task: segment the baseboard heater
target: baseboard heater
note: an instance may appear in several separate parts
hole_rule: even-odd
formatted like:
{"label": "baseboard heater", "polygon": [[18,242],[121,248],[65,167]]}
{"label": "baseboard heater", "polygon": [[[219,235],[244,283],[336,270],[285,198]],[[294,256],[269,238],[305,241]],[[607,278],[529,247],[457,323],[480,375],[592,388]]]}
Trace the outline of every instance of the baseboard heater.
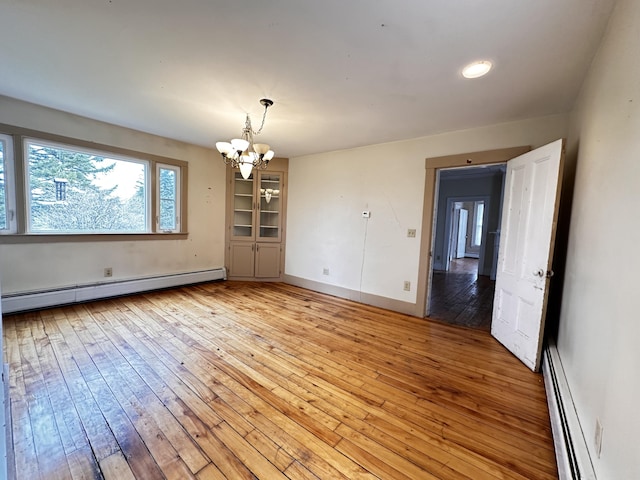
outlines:
{"label": "baseboard heater", "polygon": [[560,480],[597,480],[587,445],[571,395],[567,381],[557,348],[554,342],[550,342],[544,351],[542,368],[549,411]]}
{"label": "baseboard heater", "polygon": [[39,309],[112,297],[197,283],[226,279],[226,268],[208,270],[184,273],[155,276],[136,279],[73,286],[64,288],[2,295],[2,313],[11,313]]}

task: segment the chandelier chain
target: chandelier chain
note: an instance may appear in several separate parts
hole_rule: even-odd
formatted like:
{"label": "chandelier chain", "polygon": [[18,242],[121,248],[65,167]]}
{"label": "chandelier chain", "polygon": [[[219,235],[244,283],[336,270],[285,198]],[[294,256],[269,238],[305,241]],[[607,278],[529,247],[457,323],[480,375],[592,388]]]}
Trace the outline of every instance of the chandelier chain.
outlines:
{"label": "chandelier chain", "polygon": [[[259,135],[261,132],[264,126],[267,112],[268,106],[269,105],[265,105],[265,108],[263,114],[262,121],[260,127],[257,131],[253,131],[252,129],[252,134],[255,135]],[[249,128],[251,128],[251,124],[249,119]]]}

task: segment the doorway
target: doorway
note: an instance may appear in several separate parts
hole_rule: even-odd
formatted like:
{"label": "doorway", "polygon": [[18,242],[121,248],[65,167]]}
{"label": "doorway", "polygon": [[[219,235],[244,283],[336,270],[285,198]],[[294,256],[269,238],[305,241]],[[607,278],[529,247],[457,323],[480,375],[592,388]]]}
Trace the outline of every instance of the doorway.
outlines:
{"label": "doorway", "polygon": [[435,235],[435,214],[434,209],[438,199],[438,183],[440,170],[445,169],[461,167],[492,165],[499,163],[505,163],[509,160],[531,150],[530,146],[521,146],[491,150],[434,157],[425,159],[425,194],[423,200],[422,234],[421,238],[417,293],[414,315],[420,317],[427,316],[431,291],[431,278],[435,254],[433,242]]}
{"label": "doorway", "polygon": [[[501,241],[498,263],[495,291],[495,307],[491,324],[491,334],[534,372],[539,369],[542,356],[544,329],[553,263],[555,231],[557,224],[565,147],[565,139],[559,139],[532,151],[529,146],[430,158],[426,159],[425,189],[423,220],[424,233],[420,248],[420,269],[418,281],[418,302],[423,301],[422,312],[425,317],[431,307],[432,277],[434,266],[439,254],[436,239],[437,206],[441,204],[442,188],[440,180],[441,170],[477,165],[491,165],[507,162],[504,190],[505,214],[500,223],[503,232],[496,230],[496,245]],[[416,303],[416,311],[421,312],[420,304]]]}
{"label": "doorway", "polygon": [[497,258],[497,244],[492,241],[499,229],[504,179],[505,163],[488,166],[438,169],[437,187],[438,195],[434,208],[435,228],[432,245],[433,257],[433,266],[430,278],[431,290],[427,305],[427,315],[431,318],[455,325],[490,330],[495,282],[492,270]]}

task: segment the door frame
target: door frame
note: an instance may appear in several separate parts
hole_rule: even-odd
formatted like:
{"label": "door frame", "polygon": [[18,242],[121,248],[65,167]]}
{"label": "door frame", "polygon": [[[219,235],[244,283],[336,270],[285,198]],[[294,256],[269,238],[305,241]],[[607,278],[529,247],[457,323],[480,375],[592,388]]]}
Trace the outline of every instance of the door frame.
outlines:
{"label": "door frame", "polygon": [[439,170],[443,168],[453,168],[457,167],[486,165],[505,162],[531,150],[531,145],[515,147],[435,157],[425,159],[425,185],[423,205],[422,231],[420,248],[417,293],[414,315],[420,317],[425,317],[426,313],[427,301],[430,295],[431,285],[433,246],[435,238],[435,207],[437,207],[439,176]]}
{"label": "door frame", "polygon": [[[491,205],[491,197],[486,195],[476,195],[474,196],[461,196],[447,197],[447,204],[446,208],[444,229],[445,233],[453,230],[454,215],[452,212],[453,207],[456,202],[472,202],[483,201],[485,204],[485,210],[483,216],[483,222],[482,239],[479,251],[479,266],[483,264],[487,237],[487,219]],[[444,271],[449,271],[449,263],[448,259],[451,255],[451,244],[444,241],[443,246],[447,249],[445,258],[447,258]],[[475,217],[471,214],[468,221],[473,221]],[[435,220],[437,223],[437,212],[434,212]],[[438,209],[438,205],[434,205],[434,209]],[[436,233],[434,230],[434,239]]]}

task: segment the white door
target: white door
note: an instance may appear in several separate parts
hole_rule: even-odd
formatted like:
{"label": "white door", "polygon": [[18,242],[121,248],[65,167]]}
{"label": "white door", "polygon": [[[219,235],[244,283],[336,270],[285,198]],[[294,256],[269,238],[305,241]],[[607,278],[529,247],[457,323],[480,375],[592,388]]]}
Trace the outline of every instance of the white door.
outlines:
{"label": "white door", "polygon": [[456,258],[464,258],[466,251],[466,243],[468,223],[468,210],[464,209],[460,209],[459,214],[458,233]]}
{"label": "white door", "polygon": [[562,168],[564,157],[564,140],[559,140],[511,160],[507,164],[500,242],[491,333],[498,340],[532,370],[538,371],[540,364],[549,282],[555,237]]}

